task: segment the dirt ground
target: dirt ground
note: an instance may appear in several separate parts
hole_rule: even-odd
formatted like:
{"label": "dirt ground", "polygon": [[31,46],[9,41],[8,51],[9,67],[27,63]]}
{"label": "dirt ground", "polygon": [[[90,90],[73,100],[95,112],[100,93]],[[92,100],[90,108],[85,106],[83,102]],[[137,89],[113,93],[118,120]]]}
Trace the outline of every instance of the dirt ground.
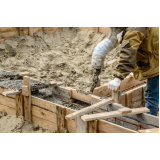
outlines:
{"label": "dirt ground", "polygon": [[29,121],[24,120],[24,117],[20,116],[22,117],[15,118],[17,117],[14,115],[11,116],[7,115],[7,113],[3,110],[1,111],[0,112],[0,133],[51,133],[53,132],[47,129],[42,128],[38,128],[40,127],[36,124],[32,123]]}
{"label": "dirt ground", "polygon": [[[68,29],[64,27],[63,29],[52,34],[47,34],[43,32],[36,32],[33,37],[27,36],[21,36],[11,38],[4,41],[0,43],[0,68],[10,71],[21,72],[26,71],[30,72],[33,78],[35,78],[46,81],[57,81],[64,82],[64,86],[66,86],[85,91],[89,91],[92,80],[93,70],[91,67],[91,59],[93,51],[96,45],[101,41],[107,37],[107,35],[103,33],[99,33],[95,34],[92,30],[83,30],[81,31],[77,28]],[[101,83],[102,84],[106,83],[113,78],[113,73],[116,63],[117,55],[108,55],[105,60],[105,67],[100,75]]]}

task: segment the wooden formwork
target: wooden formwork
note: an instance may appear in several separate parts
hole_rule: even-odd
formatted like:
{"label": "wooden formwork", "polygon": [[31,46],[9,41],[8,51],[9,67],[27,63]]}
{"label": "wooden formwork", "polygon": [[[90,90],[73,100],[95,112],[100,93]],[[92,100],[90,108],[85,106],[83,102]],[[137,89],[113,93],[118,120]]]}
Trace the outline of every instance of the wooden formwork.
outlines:
{"label": "wooden formwork", "polygon": [[[153,132],[148,130],[156,128],[156,131],[159,127],[159,117],[152,116],[142,112],[139,114],[134,114],[130,115],[126,114],[122,116],[113,117],[108,119],[105,118],[101,119],[97,119],[86,122],[82,120],[80,116],[72,119],[66,117],[81,111],[77,111],[58,104],[54,103],[32,96],[30,98],[31,103],[30,108],[26,104],[25,98],[25,94],[20,93],[16,94],[8,94],[8,97],[4,96],[4,92],[11,91],[10,89],[2,88],[0,86],[0,110],[4,109],[10,115],[24,116],[26,120],[29,119],[34,123],[38,124],[41,127],[56,131],[58,133],[63,133],[67,131],[70,133],[79,133],[83,132],[87,133],[137,133],[137,131],[141,133],[141,131],[137,130],[143,130],[142,132]],[[112,103],[112,98],[109,103],[108,100],[104,100],[97,96],[89,94],[87,95],[83,93],[79,92],[72,88],[60,86],[55,87],[57,88],[52,88],[55,93],[63,98],[70,100],[76,99],[90,104],[92,109],[93,105],[97,106],[101,103],[107,102],[106,105],[102,105],[102,107],[95,108],[91,110],[93,114],[103,112],[110,111],[108,112],[116,111],[120,109],[124,109],[122,105],[116,103]],[[134,87],[134,95],[138,91]],[[27,115],[31,113],[31,118]],[[124,95],[126,95],[127,91]],[[90,107],[86,107],[87,109]],[[143,129],[147,129],[146,131]],[[132,77],[129,78],[132,79]]]}
{"label": "wooden formwork", "polygon": [[[0,42],[1,42],[9,38],[16,36],[33,36],[34,33],[38,31],[43,31],[47,33],[47,34],[51,34],[62,29],[63,28],[65,27],[0,27]],[[110,29],[107,27],[79,27],[80,30],[88,29],[92,30],[96,33],[101,32],[108,34],[109,34]]]}

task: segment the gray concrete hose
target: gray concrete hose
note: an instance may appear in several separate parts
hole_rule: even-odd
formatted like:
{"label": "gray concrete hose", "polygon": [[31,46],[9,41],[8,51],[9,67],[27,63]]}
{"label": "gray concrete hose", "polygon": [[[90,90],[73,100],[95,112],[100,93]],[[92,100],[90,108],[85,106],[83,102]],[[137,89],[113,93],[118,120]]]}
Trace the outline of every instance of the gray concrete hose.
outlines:
{"label": "gray concrete hose", "polygon": [[124,27],[111,27],[110,30],[110,32],[107,38],[100,42],[95,48],[92,55],[92,60],[91,62],[92,68],[96,69],[100,69],[104,67],[104,60],[106,56],[111,50],[117,46],[118,42],[117,35],[124,30]]}

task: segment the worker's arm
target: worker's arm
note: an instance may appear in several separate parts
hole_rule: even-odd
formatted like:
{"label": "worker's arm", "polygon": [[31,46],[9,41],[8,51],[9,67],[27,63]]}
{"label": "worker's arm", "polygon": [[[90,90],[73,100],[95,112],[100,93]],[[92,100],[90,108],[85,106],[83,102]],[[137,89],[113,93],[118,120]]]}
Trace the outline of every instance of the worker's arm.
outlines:
{"label": "worker's arm", "polygon": [[133,72],[136,61],[137,55],[137,51],[140,45],[145,37],[146,29],[146,27],[129,27],[131,28],[127,28],[126,34],[125,34],[123,39],[122,44],[120,51],[119,58],[117,64],[116,69],[114,73],[114,76],[122,80],[131,72]]}
{"label": "worker's arm", "polygon": [[113,90],[117,90],[117,89],[120,85],[122,80],[131,72],[133,72],[136,61],[137,55],[137,51],[140,45],[145,37],[146,29],[148,28],[144,27],[130,27],[126,29],[126,32],[123,39],[120,51],[119,58],[117,64],[116,69],[114,72],[115,79],[109,82],[109,88]]}

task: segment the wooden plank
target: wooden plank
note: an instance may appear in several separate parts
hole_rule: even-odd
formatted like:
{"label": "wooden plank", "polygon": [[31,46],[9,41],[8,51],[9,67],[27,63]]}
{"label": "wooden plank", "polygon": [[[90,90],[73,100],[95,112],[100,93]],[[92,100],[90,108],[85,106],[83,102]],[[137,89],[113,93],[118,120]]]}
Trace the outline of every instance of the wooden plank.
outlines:
{"label": "wooden plank", "polygon": [[57,126],[57,118],[56,113],[53,113],[49,111],[47,111],[38,107],[34,106],[32,106],[32,115],[46,120],[56,124]]}
{"label": "wooden plank", "polygon": [[11,98],[0,95],[0,104],[10,107],[16,109],[16,100]]}
{"label": "wooden plank", "polygon": [[45,109],[49,111],[51,111],[55,113],[56,113],[56,107],[57,105],[63,107],[63,106],[50,102],[36,97],[32,96],[31,99],[31,104],[35,106],[37,106],[41,108]]}
{"label": "wooden plank", "polygon": [[78,90],[72,89],[72,92],[71,97],[78,100],[91,104],[92,98],[92,97],[89,93],[88,95],[77,91]]}
{"label": "wooden plank", "polygon": [[132,109],[132,112],[128,113],[121,113],[118,111],[107,112],[94,114],[89,115],[85,115],[80,118],[84,121],[90,121],[100,119],[105,119],[113,117],[117,117],[127,115],[135,114],[139,114],[149,112],[149,109],[145,107],[141,108]]}
{"label": "wooden plank", "polygon": [[29,27],[29,36],[33,36],[33,27]]}
{"label": "wooden plank", "polygon": [[29,76],[31,74],[28,72],[20,72],[19,74],[20,78],[22,76]]}
{"label": "wooden plank", "polygon": [[72,119],[87,113],[91,113],[90,112],[103,106],[106,106],[114,102],[114,100],[110,98],[106,99],[108,100],[103,100],[100,102],[90,106],[82,109],[73,113],[70,114],[65,117],[67,119]]}
{"label": "wooden plank", "polygon": [[[133,76],[131,75],[130,75],[123,80],[122,81],[120,87],[120,91],[123,91],[136,86],[142,84],[146,83],[146,80],[140,81],[135,80]],[[101,97],[107,97],[112,94],[112,92],[109,88],[108,90],[108,84],[108,83],[101,86],[94,89],[93,94],[94,95]]]}
{"label": "wooden plank", "polygon": [[56,107],[57,113],[56,111],[57,115],[56,113],[57,117],[57,133],[64,133],[65,131],[66,125],[65,121],[66,109],[58,106]]}
{"label": "wooden plank", "polygon": [[18,116],[24,116],[24,112],[23,103],[24,105],[23,99],[23,95],[21,94],[17,94],[16,97],[16,116],[18,119]]}
{"label": "wooden plank", "polygon": [[121,114],[129,113],[133,111],[132,110],[127,108],[123,108],[118,110]]}
{"label": "wooden plank", "polygon": [[[143,113],[142,114],[132,115],[125,115],[125,117],[127,117],[133,120],[135,120],[143,124],[146,124],[154,126],[155,128],[158,127],[159,129],[159,117],[154,116],[149,114]],[[121,108],[125,108],[121,105],[116,103],[112,103],[112,104],[108,106],[108,110],[109,112],[111,111],[115,111]]]}
{"label": "wooden plank", "polygon": [[126,104],[125,93],[122,93],[121,95],[121,99],[119,103],[123,106],[126,107]]}
{"label": "wooden plank", "polygon": [[98,132],[101,133],[137,133],[137,132],[130,129],[125,128],[118,125],[114,124],[113,123],[102,120],[98,120]]}
{"label": "wooden plank", "polygon": [[125,95],[126,103],[126,107],[131,108],[132,108],[132,91],[128,91]]}
{"label": "wooden plank", "polygon": [[119,91],[119,89],[116,91],[112,90],[112,99],[116,102],[114,103],[119,103],[119,102],[121,98],[121,91]]}
{"label": "wooden plank", "polygon": [[22,92],[18,91],[5,91],[7,92],[3,92],[2,95],[7,96],[20,94]]}
{"label": "wooden plank", "polygon": [[97,126],[98,122],[97,120],[94,121],[89,121],[88,124],[88,133],[98,133],[97,128],[98,124]]}
{"label": "wooden plank", "polygon": [[154,128],[152,129],[148,129],[142,130],[138,130],[138,133],[159,133],[159,128]]}
{"label": "wooden plank", "polygon": [[77,117],[75,123],[76,121],[76,133],[87,133],[88,125],[87,127],[87,122],[82,121],[81,117],[79,116]]}
{"label": "wooden plank", "polygon": [[39,125],[39,126],[43,128],[50,129],[52,131],[56,131],[57,127],[57,125],[56,124],[46,120],[32,115],[32,122]]}
{"label": "wooden plank", "polygon": [[5,110],[6,111],[8,115],[16,115],[16,109],[14,109],[10,107],[0,104],[0,110]]}
{"label": "wooden plank", "polygon": [[99,27],[99,32],[102,32],[108,34],[110,33],[110,28],[108,27]]}
{"label": "wooden plank", "polygon": [[67,98],[71,98],[71,89],[66,87],[58,86],[59,87],[55,87],[54,86],[53,91],[56,95],[59,95]]}
{"label": "wooden plank", "polygon": [[[0,87],[0,94],[1,96],[3,92],[12,91],[13,91],[13,90]],[[10,95],[12,96],[8,96],[14,98],[15,100],[15,95]]]}
{"label": "wooden plank", "polygon": [[[24,86],[27,86],[28,88],[28,94],[29,92],[28,96],[24,96],[24,116],[26,120],[28,120],[32,121],[32,114],[31,110],[32,112],[31,107],[31,97],[30,82],[30,78],[28,76],[24,76],[23,78],[23,82]],[[23,87],[22,89],[22,94],[23,92]]]}
{"label": "wooden plank", "polygon": [[99,97],[94,95],[92,95],[91,105],[92,103],[92,105],[101,101],[103,100]]}

